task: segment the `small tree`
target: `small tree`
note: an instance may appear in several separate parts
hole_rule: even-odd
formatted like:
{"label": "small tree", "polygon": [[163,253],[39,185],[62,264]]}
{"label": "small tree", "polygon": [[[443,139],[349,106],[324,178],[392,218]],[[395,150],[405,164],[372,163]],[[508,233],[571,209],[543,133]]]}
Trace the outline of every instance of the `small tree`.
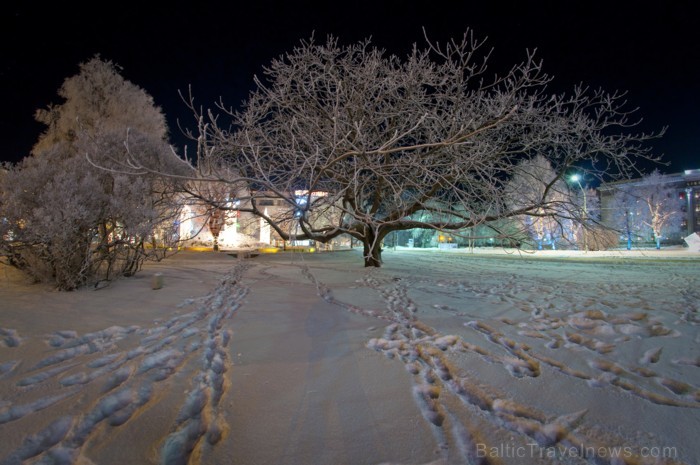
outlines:
{"label": "small tree", "polygon": [[677,195],[675,190],[657,169],[650,174],[644,177],[637,190],[637,194],[641,202],[641,209],[639,217],[644,225],[651,230],[658,250],[661,246],[662,237],[678,232],[681,226],[682,214],[678,207]]}
{"label": "small tree", "polygon": [[149,169],[177,171],[183,166],[168,155],[167,129],[163,115],[146,93],[121,77],[116,66],[97,57],[80,65],[80,74],[65,80],[59,92],[65,103],[37,112],[37,120],[46,124],[47,128],[34,147],[31,155],[15,166],[9,166],[0,186],[0,217],[4,218],[0,254],[11,264],[25,271],[38,280],[53,280],[60,289],[69,290],[92,281],[130,275],[138,271],[145,259],[161,257],[173,234],[172,225],[178,214],[170,181],[148,174],[134,176],[96,168],[89,163],[86,154],[102,166],[116,166],[113,161],[128,156]]}
{"label": "small tree", "polygon": [[642,223],[640,215],[641,211],[639,207],[639,198],[631,192],[630,188],[620,187],[614,192],[610,206],[613,211],[612,217],[613,227],[621,233],[625,237],[627,250],[631,250],[634,237],[642,236]]}
{"label": "small tree", "polygon": [[[269,65],[239,112],[219,104],[218,111],[200,112],[190,96],[189,103],[198,120],[199,164],[238,169],[206,174],[212,181],[229,183],[242,197],[241,209],[265,218],[264,211],[257,203],[258,198],[272,196],[288,206],[289,218],[267,219],[280,237],[288,240],[294,233],[282,225],[292,218],[297,224],[298,238],[327,242],[344,233],[363,243],[365,266],[381,266],[381,242],[388,233],[416,228],[452,232],[522,215],[541,215],[542,200],[507,205],[506,185],[518,172],[521,162],[540,156],[550,161],[556,180],[576,166],[589,166],[588,175],[620,177],[635,172],[635,158],[652,158],[641,144],[652,136],[623,132],[631,125],[621,95],[579,88],[566,95],[551,94],[546,87],[550,80],[532,54],[502,74],[487,75],[488,52],[483,54],[483,44],[467,32],[462,39],[442,46],[428,42],[422,49],[415,45],[406,57],[389,56],[366,41],[343,47],[332,37],[323,45],[308,40]],[[554,220],[566,207],[546,215]],[[313,215],[320,210],[331,214]]]}
{"label": "small tree", "polygon": [[574,209],[572,210],[573,218],[570,235],[577,244],[577,245],[585,250],[602,250],[614,246],[616,242],[610,243],[610,231],[606,231],[607,228],[601,224],[601,215],[600,200],[595,189],[584,187],[576,181],[577,187],[572,189],[571,193]]}

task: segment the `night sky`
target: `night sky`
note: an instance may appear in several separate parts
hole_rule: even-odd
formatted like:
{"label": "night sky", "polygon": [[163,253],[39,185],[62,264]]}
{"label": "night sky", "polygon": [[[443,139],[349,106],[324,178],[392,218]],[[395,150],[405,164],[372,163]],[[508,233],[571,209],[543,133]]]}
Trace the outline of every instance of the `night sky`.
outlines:
{"label": "night sky", "polygon": [[668,125],[667,135],[651,145],[670,165],[663,172],[674,172],[700,167],[700,29],[690,1],[625,3],[614,1],[491,2],[453,1],[405,2],[370,2],[258,2],[254,4],[191,2],[183,6],[120,2],[99,3],[99,9],[62,2],[50,7],[26,1],[3,9],[0,27],[2,53],[0,84],[3,93],[0,126],[0,161],[15,161],[28,154],[44,127],[33,120],[34,110],[62,102],[56,93],[64,79],[78,73],[78,64],[98,55],[123,67],[122,76],[149,93],[168,118],[172,142],[181,153],[184,142],[176,122],[192,127],[193,120],[177,92],[192,87],[197,103],[210,108],[220,95],[230,105],[237,106],[252,88],[252,76],[276,57],[313,35],[321,42],[331,33],[345,44],[371,37],[374,44],[400,56],[408,53],[413,43],[423,41],[423,26],[433,39],[459,38],[468,27],[494,47],[491,71],[504,70],[524,57],[526,48],[536,48],[547,72],[555,77],[552,90],[568,90],[581,81],[595,88],[627,91],[630,108],[639,106],[640,130],[655,132]]}

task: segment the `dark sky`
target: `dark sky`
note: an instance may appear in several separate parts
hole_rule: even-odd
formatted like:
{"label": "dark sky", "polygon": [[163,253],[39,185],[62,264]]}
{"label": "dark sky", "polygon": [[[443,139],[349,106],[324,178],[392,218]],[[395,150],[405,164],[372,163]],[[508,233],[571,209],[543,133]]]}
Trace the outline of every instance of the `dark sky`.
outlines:
{"label": "dark sky", "polygon": [[0,160],[16,160],[27,154],[43,129],[33,118],[34,110],[61,101],[56,93],[64,79],[78,73],[78,65],[97,54],[123,67],[122,76],[150,93],[168,118],[174,144],[181,147],[184,142],[177,127],[178,118],[191,127],[191,118],[177,93],[191,85],[197,102],[208,108],[221,95],[226,103],[237,106],[252,87],[252,77],[263,65],[314,34],[320,40],[333,33],[345,44],[371,37],[374,44],[400,56],[409,52],[413,43],[423,41],[423,26],[432,38],[443,40],[460,36],[471,27],[478,37],[488,37],[488,44],[494,47],[493,70],[503,70],[524,57],[526,48],[536,48],[547,72],[555,76],[555,90],[567,90],[581,82],[611,91],[627,90],[630,107],[639,107],[640,129],[655,132],[668,125],[666,137],[653,143],[654,150],[672,164],[661,171],[675,172],[700,166],[700,28],[690,2],[551,1],[533,2],[445,1],[414,2],[377,0],[372,2],[333,1],[310,3],[300,1],[243,3],[237,2],[170,2],[158,7],[149,3],[107,2],[93,8],[60,1],[49,7],[26,1],[4,7],[0,27],[2,54],[0,84],[3,93],[0,123]]}

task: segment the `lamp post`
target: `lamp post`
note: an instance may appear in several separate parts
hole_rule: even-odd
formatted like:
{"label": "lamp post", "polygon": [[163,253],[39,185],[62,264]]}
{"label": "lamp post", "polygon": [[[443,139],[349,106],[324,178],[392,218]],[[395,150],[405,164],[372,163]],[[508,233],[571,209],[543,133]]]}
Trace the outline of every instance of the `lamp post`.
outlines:
{"label": "lamp post", "polygon": [[586,192],[581,183],[581,175],[575,174],[570,177],[570,181],[576,182],[581,190],[583,197],[583,214],[582,225],[583,241],[584,249],[587,253],[588,249],[587,238],[586,226],[585,226],[587,219],[587,203]]}

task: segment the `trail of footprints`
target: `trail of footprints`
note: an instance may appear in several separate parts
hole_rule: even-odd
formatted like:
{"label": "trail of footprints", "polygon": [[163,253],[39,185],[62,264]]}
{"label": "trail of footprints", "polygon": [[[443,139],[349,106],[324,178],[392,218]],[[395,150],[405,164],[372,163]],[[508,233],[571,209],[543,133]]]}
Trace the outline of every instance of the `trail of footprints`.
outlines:
{"label": "trail of footprints", "polygon": [[[0,428],[11,427],[12,422],[38,412],[60,402],[78,399],[85,390],[98,385],[99,396],[89,406],[86,411],[57,418],[41,430],[27,436],[21,445],[0,461],[2,465],[20,464],[28,460],[38,464],[79,464],[83,447],[106,430],[124,425],[153,406],[161,393],[178,387],[180,381],[172,384],[164,382],[177,374],[186,366],[194,368],[189,388],[174,423],[156,448],[159,462],[168,465],[189,463],[195,451],[201,452],[217,444],[225,436],[227,427],[222,414],[221,399],[227,387],[226,373],[232,366],[226,350],[232,335],[225,323],[239,307],[249,289],[239,282],[250,264],[240,260],[209,295],[184,302],[181,307],[194,307],[191,311],[149,328],[115,326],[82,336],[71,330],[59,331],[49,336],[47,343],[53,350],[51,354],[31,366],[23,367],[19,360],[0,364],[0,381],[15,383],[17,391],[14,399],[0,402]],[[12,329],[0,329],[6,347],[16,347],[32,341],[24,341]],[[53,382],[60,387],[57,394],[34,398],[35,393],[45,391],[40,387]]]}
{"label": "trail of footprints", "polygon": [[[363,309],[336,299],[330,290],[313,275],[307,267],[302,266],[302,273],[315,284],[322,298],[355,313],[389,322],[382,337],[370,339],[366,346],[402,363],[413,380],[413,394],[417,405],[434,433],[441,459],[448,463],[493,463],[478,450],[478,445],[488,444],[488,439],[480,436],[478,423],[469,421],[477,411],[497,428],[523,435],[543,448],[564,447],[584,452],[583,459],[598,464],[644,464],[659,463],[656,459],[633,454],[616,458],[597,455],[592,451],[609,450],[619,445],[624,439],[611,437],[606,440],[597,439],[585,422],[586,410],[555,417],[509,398],[492,386],[484,386],[452,362],[457,353],[472,353],[491,363],[500,364],[514,377],[538,377],[544,365],[587,383],[591,387],[611,386],[653,403],[675,407],[700,408],[700,390],[695,386],[658,375],[650,368],[663,355],[661,346],[647,350],[633,367],[624,367],[605,356],[631,337],[675,337],[676,333],[650,318],[646,311],[609,315],[600,310],[585,309],[596,303],[593,299],[584,302],[582,311],[556,316],[531,304],[525,296],[532,288],[512,277],[497,287],[488,288],[466,283],[450,283],[422,278],[412,281],[402,278],[389,279],[376,270],[368,270],[360,284],[377,292],[387,304],[385,313]],[[505,319],[500,320],[507,326],[520,326],[516,334],[543,341],[550,354],[560,347],[589,352],[589,370],[578,370],[521,342],[511,339],[490,325],[476,319],[465,322],[464,326],[482,335],[489,345],[485,347],[465,341],[462,337],[442,334],[417,319],[418,308],[408,295],[408,285],[425,284],[421,291],[428,293],[437,288],[443,294],[448,287],[458,292],[496,300],[505,299],[531,316],[528,322],[519,324]],[[460,316],[470,316],[466,312],[437,303],[434,308]],[[546,291],[554,296],[534,299],[552,310],[556,305],[546,304],[557,297],[550,286]],[[700,366],[697,359],[678,359],[673,363]],[[459,399],[462,410],[457,412],[449,396]],[[596,306],[614,308],[616,303],[603,301]],[[666,394],[658,392],[658,387],[665,388]],[[607,342],[611,335],[615,343]]]}
{"label": "trail of footprints", "polygon": [[[621,344],[633,337],[674,337],[676,333],[650,318],[642,301],[625,303],[642,311],[619,314],[600,309],[615,309],[617,303],[590,298],[566,313],[556,311],[561,297],[554,288],[538,282],[538,289],[514,275],[494,280],[495,286],[424,278],[390,278],[370,269],[359,284],[380,294],[386,305],[385,310],[367,309],[336,299],[331,290],[302,263],[299,270],[316,286],[319,297],[351,312],[388,323],[382,337],[370,339],[367,346],[403,363],[413,382],[413,398],[435,435],[440,457],[450,463],[493,463],[477,453],[477,445],[490,442],[481,435],[477,418],[486,418],[494,427],[523,435],[545,448],[557,445],[589,451],[616,445],[615,439],[593,439],[585,422],[586,410],[555,417],[509,398],[493,386],[484,385],[460,369],[454,358],[459,353],[472,353],[491,363],[500,364],[514,377],[538,377],[544,365],[595,387],[611,386],[653,403],[676,407],[699,408],[700,398],[698,387],[656,374],[652,367],[664,355],[661,346],[647,350],[633,366],[623,366],[607,357]],[[227,387],[226,373],[232,368],[226,350],[232,335],[224,323],[236,310],[249,290],[239,282],[249,265],[241,260],[210,295],[183,303],[195,309],[149,328],[115,326],[82,336],[70,330],[53,333],[47,342],[54,352],[27,368],[18,359],[0,364],[0,382],[14,382],[18,391],[14,399],[0,401],[0,428],[60,402],[76,398],[88,386],[99,385],[100,395],[84,413],[62,416],[25,438],[24,443],[1,460],[0,464],[38,463],[77,464],[83,447],[103,430],[127,424],[157,402],[158,392],[169,388],[165,382],[189,363],[197,366],[174,422],[157,447],[160,464],[184,464],[224,439],[227,427],[219,404]],[[420,287],[424,293],[439,296],[451,293],[506,303],[523,311],[527,318],[518,322],[501,319],[504,328],[513,327],[517,335],[543,344],[541,350],[515,340],[468,312],[439,303],[432,308],[465,318],[465,328],[481,335],[487,344],[483,347],[455,335],[443,335],[418,319],[418,306],[409,296],[409,286]],[[667,309],[684,323],[694,325],[698,322],[697,292],[688,287],[679,289],[689,306]],[[561,348],[589,352],[588,369],[575,369],[549,355]],[[13,329],[0,328],[0,344],[10,350],[28,342]],[[584,458],[594,463],[647,464],[640,455],[616,459],[592,455]],[[61,385],[56,394],[34,398],[35,389],[52,382]],[[672,363],[700,367],[700,358],[678,358]],[[609,285],[611,291],[631,300],[634,292]],[[138,344],[129,350],[121,348],[136,339]],[[541,293],[536,299],[527,298],[532,291]]]}

